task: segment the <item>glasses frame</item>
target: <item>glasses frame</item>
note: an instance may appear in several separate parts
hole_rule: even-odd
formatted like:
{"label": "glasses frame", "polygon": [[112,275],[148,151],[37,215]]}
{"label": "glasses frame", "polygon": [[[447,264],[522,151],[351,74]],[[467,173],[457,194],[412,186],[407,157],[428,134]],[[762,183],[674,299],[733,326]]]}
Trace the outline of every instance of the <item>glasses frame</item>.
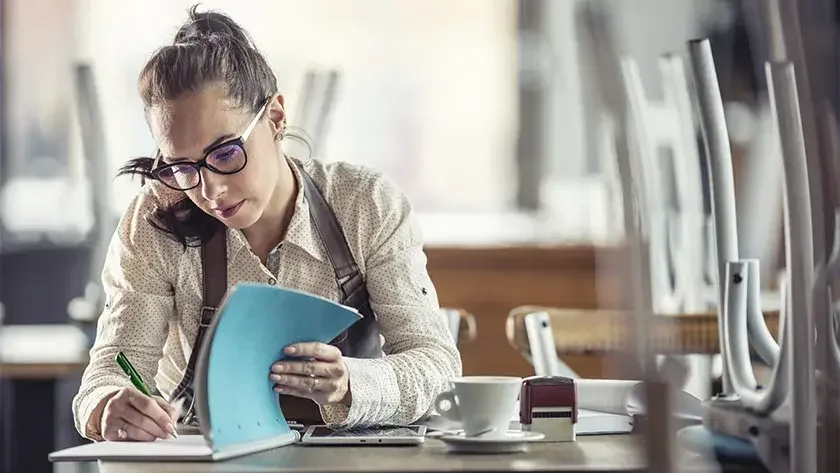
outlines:
{"label": "glasses frame", "polygon": [[[150,172],[153,177],[168,187],[175,190],[182,191],[192,190],[201,185],[202,181],[201,168],[206,168],[210,171],[222,175],[232,175],[238,173],[247,166],[248,160],[248,156],[245,147],[245,143],[264,114],[271,99],[265,101],[260,109],[241,135],[239,137],[230,139],[213,146],[205,152],[203,158],[199,161],[194,163],[183,161],[158,166],[161,158],[161,154],[159,148],[156,152],[156,156],[152,168]],[[207,160],[212,153],[221,148],[232,145],[236,145],[243,151],[244,161],[241,167],[234,171],[222,171],[209,164]],[[175,166],[189,166],[195,169],[198,175],[198,180],[196,184],[190,187],[185,188],[172,186],[160,178],[160,173]]]}

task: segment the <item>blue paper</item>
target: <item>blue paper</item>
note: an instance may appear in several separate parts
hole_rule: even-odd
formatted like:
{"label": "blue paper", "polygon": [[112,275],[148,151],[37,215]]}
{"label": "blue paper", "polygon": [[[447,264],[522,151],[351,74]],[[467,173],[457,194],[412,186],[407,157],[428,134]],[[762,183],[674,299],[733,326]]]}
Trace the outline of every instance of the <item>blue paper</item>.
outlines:
{"label": "blue paper", "polygon": [[714,432],[701,425],[687,426],[677,432],[677,439],[679,444],[689,450],[704,455],[713,452],[720,461],[732,461],[745,463],[761,461],[758,452],[752,442],[746,439],[736,437]]}
{"label": "blue paper", "polygon": [[323,298],[299,291],[252,283],[240,283],[233,288],[222,306],[206,349],[206,396],[209,419],[210,438],[217,451],[233,445],[259,441],[267,438],[289,434],[290,429],[281,410],[269,376],[271,364],[287,357],[282,351],[286,346],[298,342],[329,342],[362,317],[356,310]]}

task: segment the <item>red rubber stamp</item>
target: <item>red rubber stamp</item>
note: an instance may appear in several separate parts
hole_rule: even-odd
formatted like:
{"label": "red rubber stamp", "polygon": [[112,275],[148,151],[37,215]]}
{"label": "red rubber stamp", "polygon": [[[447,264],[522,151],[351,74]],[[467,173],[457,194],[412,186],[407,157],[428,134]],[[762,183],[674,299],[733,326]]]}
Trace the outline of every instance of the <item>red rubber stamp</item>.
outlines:
{"label": "red rubber stamp", "polygon": [[560,376],[532,376],[523,380],[520,396],[520,418],[521,430],[526,431],[543,433],[545,437],[542,442],[560,442],[575,441],[575,427],[578,417],[578,408],[576,384],[574,379]]}

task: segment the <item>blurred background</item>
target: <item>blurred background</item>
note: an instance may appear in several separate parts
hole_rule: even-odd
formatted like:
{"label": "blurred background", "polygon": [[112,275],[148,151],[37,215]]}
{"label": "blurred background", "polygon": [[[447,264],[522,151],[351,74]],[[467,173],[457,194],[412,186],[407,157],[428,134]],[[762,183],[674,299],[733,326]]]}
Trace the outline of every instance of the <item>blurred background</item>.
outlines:
{"label": "blurred background", "polygon": [[[764,308],[773,311],[783,262],[781,169],[766,92],[764,62],[773,55],[773,19],[755,5],[767,3],[732,0],[351,0],[219,1],[203,1],[203,8],[220,8],[245,27],[273,66],[293,124],[305,129],[316,143],[314,158],[371,165],[392,177],[413,201],[427,239],[428,266],[444,307],[457,310],[463,320],[460,340],[465,374],[534,375],[535,369],[513,310],[531,306],[577,311],[573,329],[586,332],[586,315],[626,307],[627,278],[645,279],[655,312],[712,314],[716,305],[704,152],[700,131],[685,112],[691,81],[686,54],[687,40],[709,38],[713,50],[732,148],[741,256],[761,258]],[[45,452],[82,442],[72,425],[70,408],[100,309],[99,273],[106,244],[124,207],[138,190],[140,182],[113,176],[128,157],[151,154],[156,147],[144,119],[135,83],[143,63],[157,47],[170,43],[192,0],[0,0],[2,91],[0,134],[0,302],[2,306],[2,471],[49,471]],[[836,110],[836,18],[830,2],[807,2],[801,22],[814,21],[807,59],[825,68],[810,74],[829,86],[819,90],[829,110]],[[628,215],[627,186],[642,190],[635,197],[652,244],[650,274],[628,275],[621,251],[632,215]],[[619,353],[578,351],[562,358],[567,366],[583,377],[619,377]],[[694,360],[709,371],[694,385],[699,396],[714,390],[715,357]],[[688,265],[697,274],[685,285],[677,269]],[[639,172],[629,186],[628,162]],[[290,154],[306,153],[290,144]]]}

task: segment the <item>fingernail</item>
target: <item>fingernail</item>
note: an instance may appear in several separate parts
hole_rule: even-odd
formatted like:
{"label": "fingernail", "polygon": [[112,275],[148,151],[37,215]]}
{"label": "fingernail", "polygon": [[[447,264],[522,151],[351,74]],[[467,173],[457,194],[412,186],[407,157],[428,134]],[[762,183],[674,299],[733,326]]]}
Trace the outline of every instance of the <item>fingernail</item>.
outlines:
{"label": "fingernail", "polygon": [[172,423],[168,423],[170,424],[167,424],[167,430],[170,434],[174,434],[176,431],[174,426]]}
{"label": "fingernail", "polygon": [[274,390],[275,392],[279,393],[283,393],[283,388],[279,387],[275,387]]}
{"label": "fingernail", "polygon": [[276,365],[275,366],[275,372],[279,372],[277,373],[284,371],[284,365],[280,364]]}
{"label": "fingernail", "polygon": [[287,354],[292,354],[296,352],[296,347],[292,346],[290,346],[286,348],[285,351]]}
{"label": "fingernail", "polygon": [[275,382],[280,382],[281,378],[281,376],[280,375],[272,374],[271,376],[270,374],[270,379]]}

